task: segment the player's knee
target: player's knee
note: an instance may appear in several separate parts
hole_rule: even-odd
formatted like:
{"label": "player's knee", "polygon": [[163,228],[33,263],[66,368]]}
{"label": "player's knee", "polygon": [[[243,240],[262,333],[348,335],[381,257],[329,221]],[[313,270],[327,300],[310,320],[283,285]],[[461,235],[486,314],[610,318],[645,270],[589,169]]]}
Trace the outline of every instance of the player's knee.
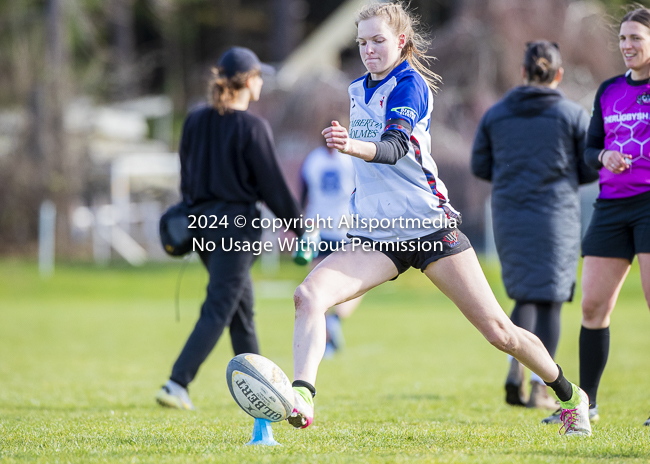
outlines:
{"label": "player's knee", "polygon": [[485,338],[494,346],[501,351],[511,354],[515,352],[518,345],[516,335],[514,331],[514,326],[508,328],[506,325],[499,322],[494,322],[485,334]]}
{"label": "player's knee", "polygon": [[590,297],[588,295],[584,295],[582,301],[582,312],[583,320],[588,323],[598,323],[602,321],[606,316],[607,312],[607,303]]}
{"label": "player's knee", "polygon": [[315,289],[311,286],[309,282],[305,281],[296,288],[294,295],[294,302],[296,314],[303,313],[307,313],[315,310],[317,299],[317,295]]}

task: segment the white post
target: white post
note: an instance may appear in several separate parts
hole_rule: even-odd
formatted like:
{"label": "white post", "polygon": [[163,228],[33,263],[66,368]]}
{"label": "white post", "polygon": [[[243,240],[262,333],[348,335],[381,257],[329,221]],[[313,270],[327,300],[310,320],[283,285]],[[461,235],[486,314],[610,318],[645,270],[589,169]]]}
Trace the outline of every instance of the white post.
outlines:
{"label": "white post", "polygon": [[113,207],[113,217],[117,225],[121,226],[128,234],[130,231],[130,221],[131,217],[130,206],[130,177],[128,171],[129,158],[125,157],[124,158],[113,160],[111,167],[111,203]]}
{"label": "white post", "polygon": [[103,267],[109,264],[111,256],[111,236],[112,218],[110,214],[111,209],[105,206],[97,206],[93,207],[94,220],[93,235],[93,251],[94,259],[96,264]]}
{"label": "white post", "polygon": [[49,200],[45,200],[40,206],[39,217],[39,247],[38,251],[39,273],[43,278],[48,278],[52,276],[54,272],[55,252],[55,236],[56,214],[56,207],[53,202]]}

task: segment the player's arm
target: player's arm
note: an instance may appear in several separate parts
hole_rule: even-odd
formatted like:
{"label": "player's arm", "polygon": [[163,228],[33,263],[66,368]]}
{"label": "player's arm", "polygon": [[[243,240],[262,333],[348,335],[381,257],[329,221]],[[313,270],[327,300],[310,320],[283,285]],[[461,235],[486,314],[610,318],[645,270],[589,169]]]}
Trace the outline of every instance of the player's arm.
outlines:
{"label": "player's arm", "polygon": [[614,78],[602,83],[596,94],[591,118],[587,135],[586,147],[584,151],[584,159],[586,164],[597,170],[604,167],[614,173],[621,173],[630,167],[629,162],[631,156],[615,150],[605,149],[605,135],[604,123],[601,104],[600,100],[605,90],[616,78]]}
{"label": "player's arm", "polygon": [[382,135],[380,142],[366,142],[353,139],[349,137],[347,130],[336,121],[332,121],[333,125],[324,130],[322,133],[326,140],[328,147],[335,148],[341,152],[349,155],[354,156],[369,162],[394,165],[400,159],[408,153],[409,145],[409,135],[401,130],[393,129],[392,126],[408,128],[410,135],[410,126],[406,120],[390,120],[386,130]]}
{"label": "player's arm", "polygon": [[347,129],[340,125],[339,121],[333,120],[331,126],[323,130],[322,132],[328,147],[336,149],[340,152],[368,161],[372,161],[375,157],[378,149],[374,143],[357,140],[350,138]]}
{"label": "player's arm", "polygon": [[592,110],[591,119],[589,125],[584,153],[584,159],[587,165],[598,170],[603,166],[602,157],[604,153],[605,139],[605,132],[600,99],[607,85],[607,81],[601,85],[596,94]]}
{"label": "player's arm", "polygon": [[594,181],[599,178],[599,172],[587,164],[582,155],[586,148],[587,135],[589,124],[589,118],[586,112],[581,108],[577,115],[573,130],[576,158],[576,168],[578,176],[578,181],[580,185],[586,184]]}
{"label": "player's arm", "polygon": [[386,101],[386,120],[384,132],[378,142],[367,142],[351,139],[346,129],[340,125],[337,121],[333,121],[331,126],[322,132],[329,147],[362,159],[369,162],[393,165],[408,153],[412,129],[419,121],[428,116],[428,89],[425,82],[420,76],[408,75],[401,80]]}

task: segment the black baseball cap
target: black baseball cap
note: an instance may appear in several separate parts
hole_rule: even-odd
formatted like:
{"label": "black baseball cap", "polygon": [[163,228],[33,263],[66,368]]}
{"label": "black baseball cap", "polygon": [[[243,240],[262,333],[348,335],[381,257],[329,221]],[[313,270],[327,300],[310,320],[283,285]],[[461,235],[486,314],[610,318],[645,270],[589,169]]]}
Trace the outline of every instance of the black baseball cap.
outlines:
{"label": "black baseball cap", "polygon": [[224,74],[229,78],[233,77],[235,74],[248,72],[254,70],[258,70],[262,73],[267,74],[274,74],[275,70],[272,66],[262,63],[254,52],[248,48],[240,47],[233,47],[223,53],[218,62],[218,67],[222,69]]}

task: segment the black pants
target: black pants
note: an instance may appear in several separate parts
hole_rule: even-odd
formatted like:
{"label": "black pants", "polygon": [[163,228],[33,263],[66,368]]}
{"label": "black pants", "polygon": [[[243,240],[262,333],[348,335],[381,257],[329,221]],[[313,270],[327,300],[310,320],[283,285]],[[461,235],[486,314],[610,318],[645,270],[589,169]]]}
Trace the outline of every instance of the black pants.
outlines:
{"label": "black pants", "polygon": [[253,317],[254,296],[250,270],[256,257],[252,252],[223,251],[220,246],[222,238],[232,236],[237,240],[259,240],[261,232],[250,227],[251,220],[256,216],[256,210],[250,207],[243,211],[248,220],[246,228],[238,229],[233,228],[233,218],[242,212],[241,208],[230,208],[226,211],[221,206],[201,210],[196,214],[228,214],[230,229],[202,229],[197,231],[197,235],[207,240],[214,241],[217,246],[213,252],[198,252],[209,274],[206,298],[202,306],[199,319],[173,367],[170,379],[185,387],[194,379],[199,368],[213,349],[227,325],[230,329],[231,342],[235,355],[243,353],[260,353]]}
{"label": "black pants", "polygon": [[511,319],[514,324],[536,335],[542,342],[553,359],[558,345],[560,333],[560,313],[563,302],[536,302],[516,301],[516,304],[511,315]]}

